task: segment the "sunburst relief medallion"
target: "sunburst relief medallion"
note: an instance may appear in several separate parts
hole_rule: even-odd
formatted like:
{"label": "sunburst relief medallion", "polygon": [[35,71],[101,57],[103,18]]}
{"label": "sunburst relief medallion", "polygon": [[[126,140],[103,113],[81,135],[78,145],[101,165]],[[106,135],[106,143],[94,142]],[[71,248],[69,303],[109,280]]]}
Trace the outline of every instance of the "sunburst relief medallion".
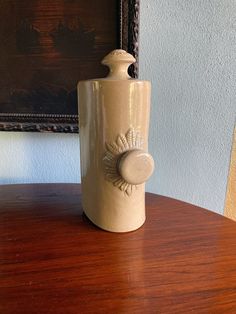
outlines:
{"label": "sunburst relief medallion", "polygon": [[141,136],[139,131],[137,131],[132,128],[130,128],[125,135],[121,134],[118,135],[116,141],[110,143],[106,143],[106,150],[105,155],[103,159],[105,171],[106,179],[113,183],[113,185],[120,189],[121,191],[125,192],[126,195],[130,196],[133,190],[137,186],[126,182],[120,174],[118,169],[118,165],[119,161],[123,154],[130,150],[142,148],[143,144],[143,140]]}

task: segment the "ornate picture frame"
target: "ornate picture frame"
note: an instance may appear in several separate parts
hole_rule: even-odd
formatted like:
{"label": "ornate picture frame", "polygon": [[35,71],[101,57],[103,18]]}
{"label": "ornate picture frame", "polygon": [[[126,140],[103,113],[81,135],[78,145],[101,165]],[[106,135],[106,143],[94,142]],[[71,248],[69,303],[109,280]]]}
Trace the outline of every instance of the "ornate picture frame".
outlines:
{"label": "ornate picture frame", "polygon": [[[76,85],[79,80],[100,77],[106,75],[106,69],[100,65],[101,58],[107,53],[114,49],[121,48],[131,53],[137,61],[130,69],[131,76],[135,78],[138,74],[138,47],[139,23],[139,0],[102,0],[98,1],[86,0],[53,0],[49,2],[32,0],[13,1],[3,0],[0,5],[0,16],[5,17],[0,19],[0,61],[1,72],[0,87],[0,131],[60,132],[73,133],[78,133],[78,122]],[[80,11],[83,17],[80,20]]]}

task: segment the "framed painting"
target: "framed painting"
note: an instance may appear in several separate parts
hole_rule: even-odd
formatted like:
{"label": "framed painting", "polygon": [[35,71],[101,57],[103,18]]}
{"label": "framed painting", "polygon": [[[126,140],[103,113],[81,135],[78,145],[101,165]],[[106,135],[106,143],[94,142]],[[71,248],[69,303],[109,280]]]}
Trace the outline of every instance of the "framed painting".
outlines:
{"label": "framed painting", "polygon": [[[139,0],[20,0],[0,0],[0,7],[0,131],[68,132],[73,133],[78,132],[78,113],[76,85],[78,81],[98,77],[104,77],[107,73],[107,69],[100,64],[102,58],[113,49],[121,48],[127,50],[138,60],[138,38]],[[137,77],[138,68],[137,62],[130,69],[131,77]]]}

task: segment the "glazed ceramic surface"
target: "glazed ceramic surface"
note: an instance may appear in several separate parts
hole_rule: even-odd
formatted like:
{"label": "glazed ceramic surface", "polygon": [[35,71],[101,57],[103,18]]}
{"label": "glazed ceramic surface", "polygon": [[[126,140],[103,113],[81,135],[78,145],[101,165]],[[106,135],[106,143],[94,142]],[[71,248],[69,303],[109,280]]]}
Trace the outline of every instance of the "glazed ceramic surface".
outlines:
{"label": "glazed ceramic surface", "polygon": [[148,137],[150,102],[150,82],[131,79],[128,74],[127,69],[136,60],[123,50],[115,50],[105,57],[102,63],[110,67],[110,73],[107,78],[89,80],[79,82],[78,87],[79,102],[81,171],[82,179],[82,200],[84,212],[91,221],[102,229],[115,232],[125,232],[134,230],[140,227],[145,221],[145,182],[153,172],[154,164],[152,157],[148,153]]}

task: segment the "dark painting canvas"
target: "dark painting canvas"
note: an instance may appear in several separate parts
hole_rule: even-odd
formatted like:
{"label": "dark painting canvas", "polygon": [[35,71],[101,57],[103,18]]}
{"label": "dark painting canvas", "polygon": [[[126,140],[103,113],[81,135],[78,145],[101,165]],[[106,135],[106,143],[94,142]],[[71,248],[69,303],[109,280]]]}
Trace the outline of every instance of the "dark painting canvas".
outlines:
{"label": "dark painting canvas", "polygon": [[49,0],[0,0],[0,109],[0,113],[54,114],[73,115],[77,114],[77,102],[76,87],[77,81],[105,75],[107,70],[100,64],[100,60],[111,50],[118,47],[118,14],[117,1],[107,0]]}

